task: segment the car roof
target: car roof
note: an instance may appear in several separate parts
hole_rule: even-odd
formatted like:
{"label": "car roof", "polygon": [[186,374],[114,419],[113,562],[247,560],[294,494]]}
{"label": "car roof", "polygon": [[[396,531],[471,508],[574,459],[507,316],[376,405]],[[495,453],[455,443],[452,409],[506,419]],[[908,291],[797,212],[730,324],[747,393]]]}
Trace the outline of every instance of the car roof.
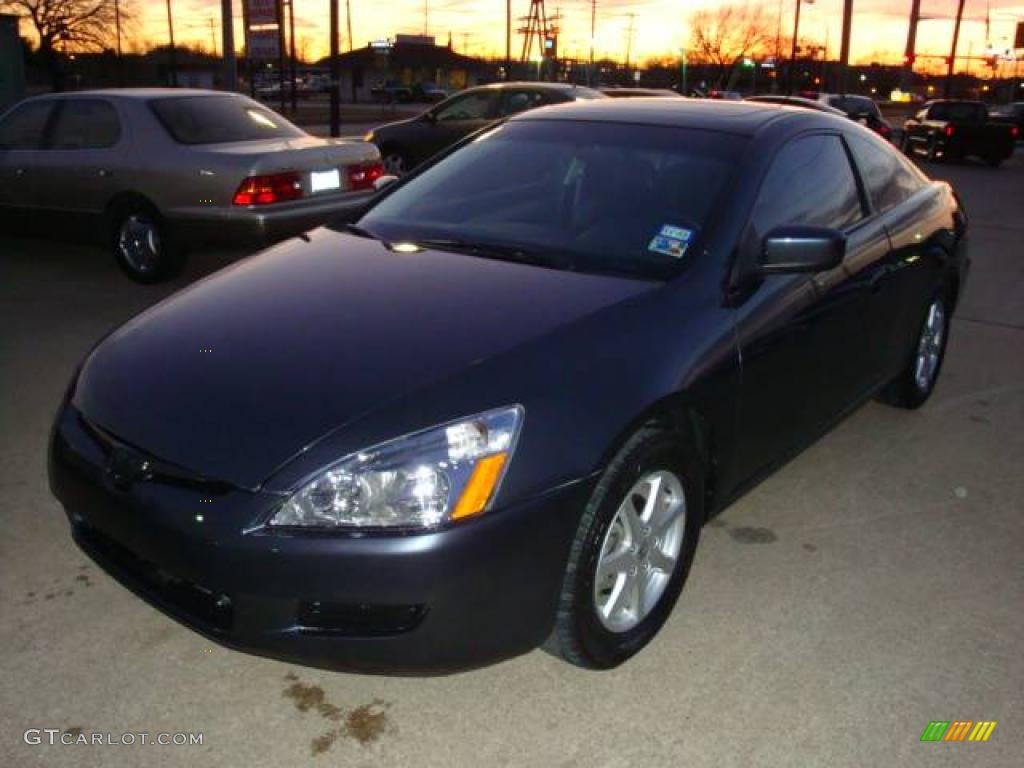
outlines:
{"label": "car roof", "polygon": [[747,97],[745,101],[752,102],[800,107],[834,115],[846,117],[846,113],[821,101],[795,96],[790,96],[769,94]]}
{"label": "car roof", "polygon": [[509,81],[477,86],[472,90],[485,89],[499,90],[511,88],[522,88],[561,91],[584,90],[595,90],[583,85],[579,85],[572,83],[564,83],[529,81]]}
{"label": "car roof", "polygon": [[515,115],[511,120],[575,120],[591,122],[621,123],[694,128],[751,136],[770,124],[785,121],[823,121],[829,125],[846,125],[848,121],[828,113],[799,107],[743,101],[728,101],[705,99],[668,99],[655,97],[574,102],[537,109]]}
{"label": "car roof", "polygon": [[229,92],[203,89],[168,88],[113,88],[109,89],[101,89],[74,91],[43,95],[37,98],[58,98],[62,99],[82,97],[97,96],[130,100],[152,100],[187,96],[242,95]]}

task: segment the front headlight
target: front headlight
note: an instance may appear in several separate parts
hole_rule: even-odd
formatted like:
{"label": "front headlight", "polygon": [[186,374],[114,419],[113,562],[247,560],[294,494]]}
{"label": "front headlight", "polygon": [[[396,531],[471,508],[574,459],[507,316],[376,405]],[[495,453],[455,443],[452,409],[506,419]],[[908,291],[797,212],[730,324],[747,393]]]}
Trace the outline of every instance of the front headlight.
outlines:
{"label": "front headlight", "polygon": [[501,482],[514,450],[524,413],[520,405],[491,411],[386,442],[345,457],[310,480],[290,497],[268,522],[271,527],[308,527],[337,528],[354,527],[425,528],[472,516],[485,511]]}

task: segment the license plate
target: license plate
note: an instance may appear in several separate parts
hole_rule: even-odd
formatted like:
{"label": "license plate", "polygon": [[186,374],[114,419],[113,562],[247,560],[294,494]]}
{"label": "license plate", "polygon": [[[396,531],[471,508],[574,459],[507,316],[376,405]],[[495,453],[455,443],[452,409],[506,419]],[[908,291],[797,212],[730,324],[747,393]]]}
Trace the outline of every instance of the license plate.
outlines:
{"label": "license plate", "polygon": [[329,171],[317,172],[312,172],[311,177],[311,189],[314,194],[319,192],[339,189],[341,185],[340,174],[339,170],[334,169]]}

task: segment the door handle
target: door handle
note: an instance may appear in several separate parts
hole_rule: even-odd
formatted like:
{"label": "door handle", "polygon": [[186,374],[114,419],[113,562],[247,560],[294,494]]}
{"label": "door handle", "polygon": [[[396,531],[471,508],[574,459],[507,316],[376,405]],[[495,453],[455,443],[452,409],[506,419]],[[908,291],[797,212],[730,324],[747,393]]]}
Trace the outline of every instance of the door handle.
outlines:
{"label": "door handle", "polygon": [[112,176],[112,172],[107,169],[99,169],[98,174],[101,178],[106,178]]}
{"label": "door handle", "polygon": [[16,177],[21,177],[25,175],[26,171],[24,168],[16,168],[14,172]]}

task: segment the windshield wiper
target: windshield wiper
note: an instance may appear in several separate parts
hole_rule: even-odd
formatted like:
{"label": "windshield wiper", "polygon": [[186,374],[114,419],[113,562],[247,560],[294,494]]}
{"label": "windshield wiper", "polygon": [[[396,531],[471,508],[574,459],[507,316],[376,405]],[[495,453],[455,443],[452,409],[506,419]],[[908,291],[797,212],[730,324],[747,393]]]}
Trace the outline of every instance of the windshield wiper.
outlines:
{"label": "windshield wiper", "polygon": [[473,241],[455,238],[415,239],[417,245],[440,250],[449,250],[492,259],[522,263],[537,266],[553,267],[563,269],[572,269],[572,265],[561,253],[526,247],[520,245]]}
{"label": "windshield wiper", "polygon": [[346,222],[342,226],[345,231],[360,237],[377,240],[378,237],[368,230],[355,224]]}

